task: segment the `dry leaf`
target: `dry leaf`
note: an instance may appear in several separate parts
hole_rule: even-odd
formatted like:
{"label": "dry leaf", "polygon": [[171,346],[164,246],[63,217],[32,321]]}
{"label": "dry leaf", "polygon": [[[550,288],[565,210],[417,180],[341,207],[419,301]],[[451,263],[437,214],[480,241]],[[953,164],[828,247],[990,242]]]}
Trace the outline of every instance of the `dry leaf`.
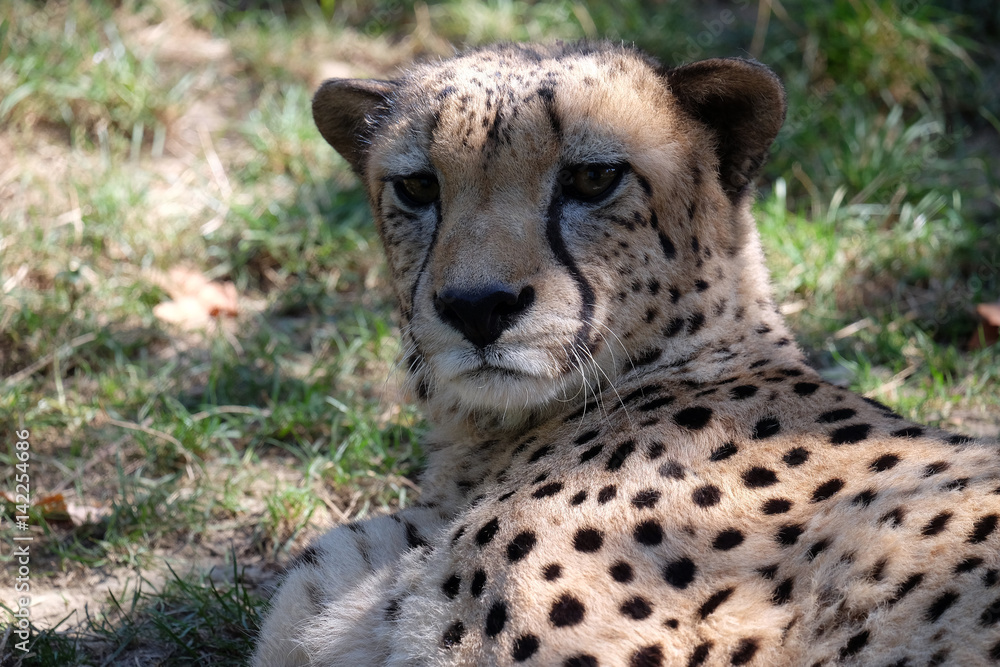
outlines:
{"label": "dry leaf", "polygon": [[982,317],[984,321],[982,325],[982,337],[978,330],[973,334],[969,344],[969,348],[974,350],[993,345],[1000,341],[1000,302],[995,303],[986,303],[977,305],[977,313]]}
{"label": "dry leaf", "polygon": [[186,329],[201,329],[209,325],[215,317],[236,317],[238,313],[238,297],[235,285],[230,282],[223,283],[210,281],[200,272],[190,269],[178,267],[169,271],[167,275],[155,274],[153,279],[171,296],[172,300],[154,306],[153,313],[157,318]]}

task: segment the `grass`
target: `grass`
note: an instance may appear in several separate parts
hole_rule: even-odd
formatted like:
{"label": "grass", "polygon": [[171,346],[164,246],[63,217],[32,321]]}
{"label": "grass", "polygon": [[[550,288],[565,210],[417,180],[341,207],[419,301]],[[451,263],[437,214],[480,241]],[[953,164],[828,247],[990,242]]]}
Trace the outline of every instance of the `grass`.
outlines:
{"label": "grass", "polygon": [[[1000,14],[990,4],[837,0],[824,6],[789,0],[768,14],[741,0],[706,10],[630,0],[617,9],[596,2],[467,0],[219,3],[203,0],[14,2],[0,8],[0,153],[10,158],[0,165],[0,434],[30,430],[32,492],[50,503],[32,509],[32,594],[37,602],[29,654],[14,650],[15,635],[0,639],[4,665],[243,664],[276,566],[329,525],[409,504],[418,492],[411,480],[422,459],[420,416],[399,397],[391,297],[363,192],[311,124],[308,99],[320,78],[331,75],[387,76],[411,59],[499,39],[606,38],[633,41],[667,61],[750,53],[777,69],[788,87],[790,113],[761,184],[757,215],[780,301],[813,361],[830,378],[885,402],[910,417],[985,436],[1000,431],[1000,366],[995,349],[969,349],[978,328],[974,305],[1000,298],[1000,186],[995,165],[1000,109],[994,96]],[[168,324],[153,311],[175,291],[169,271],[178,268],[235,286],[239,313],[202,331]],[[13,492],[14,449],[0,451],[5,493]]]}

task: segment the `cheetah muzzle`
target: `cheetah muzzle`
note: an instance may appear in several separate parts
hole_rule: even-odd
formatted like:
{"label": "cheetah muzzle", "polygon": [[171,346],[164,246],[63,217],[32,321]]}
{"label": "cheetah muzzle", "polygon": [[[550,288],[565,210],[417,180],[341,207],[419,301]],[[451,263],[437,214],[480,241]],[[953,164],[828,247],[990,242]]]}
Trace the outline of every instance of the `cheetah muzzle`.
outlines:
{"label": "cheetah muzzle", "polygon": [[298,556],[273,602],[255,657],[256,665],[630,665],[1000,665],[1000,447],[907,422],[886,407],[823,381],[805,362],[774,305],[751,211],[752,183],[785,117],[784,89],[770,70],[754,61],[720,58],[671,69],[630,48],[594,43],[548,46],[501,45],[414,68],[395,81],[330,80],[317,91],[312,110],[322,136],[348,160],[367,188],[399,306],[408,386],[432,422],[421,502],[393,514],[335,528]]}

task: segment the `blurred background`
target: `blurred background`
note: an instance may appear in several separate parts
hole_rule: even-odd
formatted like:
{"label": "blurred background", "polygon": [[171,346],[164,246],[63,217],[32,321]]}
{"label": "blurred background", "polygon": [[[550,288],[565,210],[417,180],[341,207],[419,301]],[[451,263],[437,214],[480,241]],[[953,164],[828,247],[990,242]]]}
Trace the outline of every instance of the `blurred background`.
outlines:
{"label": "blurred background", "polygon": [[[399,394],[392,302],[364,196],[344,162],[321,140],[310,119],[310,93],[327,76],[390,77],[408,62],[498,40],[608,39],[633,43],[672,65],[715,56],[756,57],[777,71],[788,89],[789,115],[761,179],[756,213],[781,306],[813,362],[827,378],[890,405],[905,416],[965,433],[993,437],[1000,431],[1000,356],[996,342],[1000,303],[1000,5],[993,0],[721,0],[693,3],[665,0],[588,1],[140,0],[51,1],[9,0],[0,5],[0,438],[28,428],[30,443],[33,627],[30,654],[16,650],[13,637],[0,638],[3,665],[243,664],[273,573],[310,539],[333,524],[411,504],[419,494],[421,418]],[[0,450],[4,518],[24,515],[14,502],[15,452]]]}

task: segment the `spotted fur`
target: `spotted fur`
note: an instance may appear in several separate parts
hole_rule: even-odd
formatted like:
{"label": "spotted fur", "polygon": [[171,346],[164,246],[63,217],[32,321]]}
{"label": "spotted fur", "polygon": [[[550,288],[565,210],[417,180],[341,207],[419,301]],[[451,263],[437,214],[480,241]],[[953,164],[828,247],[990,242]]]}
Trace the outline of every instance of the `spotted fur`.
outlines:
{"label": "spotted fur", "polygon": [[[294,561],[262,631],[256,665],[629,665],[1000,665],[1000,448],[908,422],[884,406],[825,382],[806,364],[773,303],[749,206],[752,182],[784,117],[784,92],[772,73],[756,62],[717,59],[670,70],[631,48],[601,44],[545,46],[495,46],[413,69],[396,81],[329,81],[316,94],[313,112],[323,136],[352,163],[368,190],[398,299],[411,388],[433,424],[421,504],[387,516],[335,528]],[[572,179],[589,166],[613,167],[614,185],[596,199],[581,198]]]}

